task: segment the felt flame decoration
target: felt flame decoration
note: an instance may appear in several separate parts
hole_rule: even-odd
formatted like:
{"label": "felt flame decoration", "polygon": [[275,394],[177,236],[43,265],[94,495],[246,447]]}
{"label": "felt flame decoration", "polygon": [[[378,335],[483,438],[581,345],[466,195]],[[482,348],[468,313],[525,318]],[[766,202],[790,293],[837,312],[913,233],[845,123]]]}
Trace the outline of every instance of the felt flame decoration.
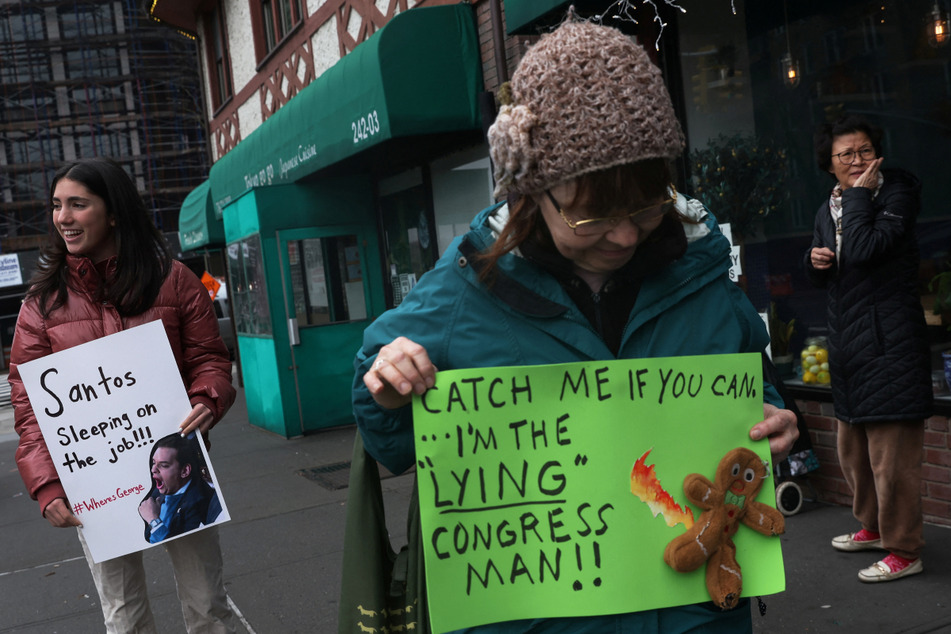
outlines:
{"label": "felt flame decoration", "polygon": [[691,508],[685,509],[679,506],[662,486],[654,471],[654,465],[646,465],[646,460],[652,449],[648,449],[634,464],[631,474],[631,492],[649,507],[654,517],[661,514],[669,528],[681,522],[688,530],[694,523],[694,517]]}

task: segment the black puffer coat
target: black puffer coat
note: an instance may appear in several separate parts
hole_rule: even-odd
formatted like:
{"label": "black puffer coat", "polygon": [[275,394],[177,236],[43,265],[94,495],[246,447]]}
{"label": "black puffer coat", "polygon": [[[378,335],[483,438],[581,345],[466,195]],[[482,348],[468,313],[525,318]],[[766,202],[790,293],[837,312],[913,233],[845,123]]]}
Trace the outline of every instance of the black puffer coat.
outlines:
{"label": "black puffer coat", "polygon": [[[933,404],[927,331],[918,288],[919,253],[914,227],[920,208],[920,181],[910,173],[899,170],[882,170],[884,181],[877,197],[869,188],[855,187],[845,190],[842,199],[842,248],[832,268],[818,271],[811,266],[810,251],[805,254],[806,271],[814,285],[828,289],[829,354],[835,416],[849,423],[920,420],[931,416]],[[835,229],[827,198],[818,211],[812,246],[836,250]]]}

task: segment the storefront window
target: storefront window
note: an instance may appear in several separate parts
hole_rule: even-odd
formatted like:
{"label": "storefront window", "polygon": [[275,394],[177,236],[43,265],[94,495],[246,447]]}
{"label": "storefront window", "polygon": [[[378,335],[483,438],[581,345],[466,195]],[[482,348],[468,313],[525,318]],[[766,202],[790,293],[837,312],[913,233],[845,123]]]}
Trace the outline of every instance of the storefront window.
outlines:
{"label": "storefront window", "polygon": [[287,258],[293,294],[295,316],[299,327],[322,325],[367,319],[367,312],[363,270],[357,237],[352,235],[321,238],[309,238],[287,242]]}
{"label": "storefront window", "polygon": [[436,262],[454,239],[468,232],[472,220],[479,212],[492,204],[493,184],[487,146],[479,145],[444,156],[423,167],[415,168],[379,181],[378,185],[379,207],[384,234],[386,269],[389,274],[389,307],[398,305],[423,274],[433,268]]}
{"label": "storefront window", "polygon": [[235,321],[235,331],[240,334],[251,335],[271,335],[272,331],[265,277],[263,254],[259,235],[255,235],[237,242],[227,245],[227,265],[229,277],[229,294],[234,307]]}
{"label": "storefront window", "polygon": [[469,229],[470,223],[477,213],[493,203],[493,184],[490,163],[485,145],[467,151],[456,153],[433,162],[431,166],[433,196],[438,252],[442,254],[455,237],[465,234]]}
{"label": "storefront window", "polygon": [[394,306],[400,304],[402,299],[412,288],[421,275],[433,267],[438,257],[438,252],[432,236],[432,224],[430,207],[421,169],[416,169],[380,182],[380,211],[385,237],[386,263],[389,274]]}
{"label": "storefront window", "polygon": [[[921,257],[919,284],[937,365],[940,350],[951,348],[950,318],[941,319],[940,275],[951,270],[951,212],[945,202],[950,195],[943,140],[951,129],[951,41],[929,39],[928,20],[936,3],[932,0],[850,0],[838,3],[755,2],[735,0],[736,14],[716,3],[698,3],[678,18],[679,52],[690,151],[702,148],[717,136],[741,134],[785,153],[787,201],[747,238],[743,250],[746,291],[760,311],[774,303],[783,322],[796,319],[791,350],[800,351],[806,338],[826,335],[826,290],[812,287],[805,274],[802,258],[810,246],[816,213],[835,183],[830,174],[818,168],[813,152],[813,133],[819,125],[846,113],[859,114],[883,129],[883,169],[900,168],[915,174],[922,182],[922,205],[916,228]],[[783,60],[788,56],[799,64],[798,82],[784,81]],[[693,195],[689,175],[685,193]],[[696,173],[697,166],[688,162],[688,170]]]}
{"label": "storefront window", "polygon": [[686,125],[689,135],[690,150],[702,149],[719,135],[748,134],[754,133],[753,103],[747,35],[744,23],[744,2],[737,1],[737,16],[716,3],[698,3],[677,19],[680,26],[680,59],[686,103]]}

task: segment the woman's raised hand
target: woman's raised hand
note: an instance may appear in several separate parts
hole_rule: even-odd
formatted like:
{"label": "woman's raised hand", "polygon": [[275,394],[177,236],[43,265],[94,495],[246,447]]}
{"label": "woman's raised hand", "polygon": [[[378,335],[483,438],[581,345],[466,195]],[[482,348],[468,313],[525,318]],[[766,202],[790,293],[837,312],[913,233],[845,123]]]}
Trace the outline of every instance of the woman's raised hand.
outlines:
{"label": "woman's raised hand", "polygon": [[413,394],[422,394],[434,385],[437,369],[432,363],[424,347],[404,337],[399,337],[381,348],[371,366],[362,379],[375,401],[382,407],[392,410],[410,403]]}
{"label": "woman's raised hand", "polygon": [[880,157],[871,161],[866,169],[856,180],[853,185],[855,187],[862,187],[875,190],[874,189],[878,187],[878,177],[880,166],[884,159]]}

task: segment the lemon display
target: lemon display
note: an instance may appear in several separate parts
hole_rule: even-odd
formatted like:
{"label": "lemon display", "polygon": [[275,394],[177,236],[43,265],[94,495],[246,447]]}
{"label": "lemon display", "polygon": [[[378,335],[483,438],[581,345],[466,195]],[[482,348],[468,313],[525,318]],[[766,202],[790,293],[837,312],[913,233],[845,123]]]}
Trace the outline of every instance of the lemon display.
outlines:
{"label": "lemon display", "polygon": [[828,351],[824,337],[814,337],[806,340],[805,345],[801,353],[802,379],[804,383],[828,385],[831,381],[828,359]]}

